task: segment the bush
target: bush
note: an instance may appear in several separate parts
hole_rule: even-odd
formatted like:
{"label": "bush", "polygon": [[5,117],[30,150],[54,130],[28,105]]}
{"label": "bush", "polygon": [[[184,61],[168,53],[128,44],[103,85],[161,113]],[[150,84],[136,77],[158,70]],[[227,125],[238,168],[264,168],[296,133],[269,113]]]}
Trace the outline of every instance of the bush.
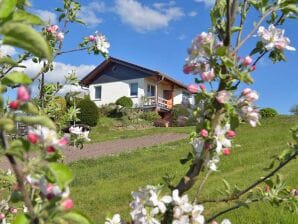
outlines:
{"label": "bush", "polygon": [[108,117],[113,115],[113,113],[114,115],[116,110],[117,112],[117,105],[113,103],[109,103],[111,104],[106,104],[101,106],[98,108],[98,112],[100,117]]}
{"label": "bush", "polygon": [[295,115],[298,115],[298,105],[294,105],[290,110],[291,113]]}
{"label": "bush", "polygon": [[165,120],[161,119],[157,119],[159,120],[154,121],[154,126],[157,127],[168,127],[169,126],[169,122]]}
{"label": "bush", "polygon": [[117,105],[127,108],[131,108],[133,106],[133,102],[132,102],[131,98],[124,96],[116,100],[115,104],[116,102],[116,106]]}
{"label": "bush", "polygon": [[173,122],[173,126],[185,126],[186,122],[183,124],[181,124],[180,119],[181,121],[181,117],[185,117],[186,118],[190,117],[190,112],[185,106],[181,104],[178,104],[173,106],[172,114]]}
{"label": "bush", "polygon": [[278,115],[278,113],[275,109],[271,108],[264,108],[260,110],[261,117],[264,118],[274,117]]}
{"label": "bush", "polygon": [[150,122],[153,122],[159,119],[161,119],[160,115],[156,112],[154,111],[150,111],[146,112],[142,112],[144,113],[140,116],[140,118]]}
{"label": "bush", "polygon": [[78,117],[80,119],[80,123],[85,124],[91,126],[96,126],[99,118],[98,109],[98,108],[94,102],[87,98],[80,100],[77,105],[77,106],[80,110],[80,114],[79,112]]}

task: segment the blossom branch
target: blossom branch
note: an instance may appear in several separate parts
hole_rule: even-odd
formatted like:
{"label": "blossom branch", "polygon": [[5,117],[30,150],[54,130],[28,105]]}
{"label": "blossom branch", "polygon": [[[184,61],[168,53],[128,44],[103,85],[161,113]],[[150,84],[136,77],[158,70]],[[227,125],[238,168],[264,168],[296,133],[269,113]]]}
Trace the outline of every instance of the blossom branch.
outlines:
{"label": "blossom branch", "polygon": [[84,48],[79,48],[70,50],[62,51],[56,53],[57,56],[67,53],[70,53],[80,51],[86,50],[89,48],[87,47],[82,47]]}
{"label": "blossom branch", "polygon": [[260,200],[256,199],[252,199],[254,200],[251,200],[251,202],[242,204],[240,203],[239,203],[236,205],[232,207],[225,209],[222,211],[217,213],[211,217],[206,220],[206,223],[212,222],[213,220],[222,215],[226,213],[230,212],[248,204],[255,203],[253,202],[257,202]]}
{"label": "blossom branch", "polygon": [[230,8],[230,0],[226,0],[226,21],[227,19],[226,24],[226,35],[224,40],[224,44],[225,46],[229,46],[230,45],[231,33],[231,23]]}
{"label": "blossom branch", "polygon": [[268,16],[274,11],[278,8],[275,7],[273,7],[265,13],[254,27],[252,31],[238,44],[232,53],[233,55],[237,53],[235,52],[239,52],[238,51],[246,41],[250,39],[257,30],[258,28],[261,24],[267,17]]}
{"label": "blossom branch", "polygon": [[[5,155],[7,158],[15,174],[18,186],[22,194],[25,205],[28,209],[30,215],[33,221],[33,224],[37,224],[39,222],[38,221],[34,212],[34,209],[27,191],[26,191],[24,183],[24,175],[21,169],[19,168],[17,163],[14,157],[11,155],[7,153]],[[9,146],[7,139],[3,130],[0,130],[0,136],[2,143],[2,145],[5,151],[8,150]]]}
{"label": "blossom branch", "polygon": [[245,189],[241,191],[234,195],[229,196],[229,197],[217,199],[209,199],[200,201],[199,203],[219,202],[225,202],[232,201],[238,199],[243,195],[248,192],[255,187],[268,179],[274,175],[281,169],[286,165],[292,160],[295,159],[298,154],[298,150],[296,149],[295,153],[287,159],[285,161],[281,162],[279,166],[277,167],[267,175],[259,180],[256,181]]}
{"label": "blossom branch", "polygon": [[238,46],[240,42],[243,30],[243,26],[246,18],[246,14],[247,10],[248,2],[247,0],[244,0],[242,8],[241,16],[240,25],[239,24],[240,29],[238,33],[237,39],[236,46]]}
{"label": "blossom branch", "polygon": [[205,177],[201,183],[196,193],[195,200],[194,199],[195,203],[197,201],[200,194],[204,186],[207,181],[207,180],[212,172],[213,171],[209,170],[206,175]]}

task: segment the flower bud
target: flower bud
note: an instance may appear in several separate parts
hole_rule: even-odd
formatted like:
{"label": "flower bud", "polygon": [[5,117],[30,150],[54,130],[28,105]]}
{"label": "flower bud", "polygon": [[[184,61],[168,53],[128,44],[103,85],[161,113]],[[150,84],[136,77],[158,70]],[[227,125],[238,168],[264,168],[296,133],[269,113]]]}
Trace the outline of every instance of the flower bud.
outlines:
{"label": "flower bud", "polygon": [[18,89],[17,94],[17,99],[21,101],[29,101],[30,97],[30,94],[28,90],[25,86],[21,85]]}
{"label": "flower bud", "polygon": [[231,152],[230,148],[224,148],[223,150],[223,154],[226,155],[230,155],[231,153]]}
{"label": "flower bud", "polygon": [[234,138],[236,135],[235,131],[231,130],[230,130],[226,132],[226,137],[230,139]]}
{"label": "flower bud", "polygon": [[217,223],[214,219],[211,223],[212,224],[218,224],[218,221]]}
{"label": "flower bud", "polygon": [[267,185],[265,187],[265,192],[268,192],[266,193],[270,192],[270,187],[271,186]]}
{"label": "flower bud", "polygon": [[11,208],[9,209],[10,213],[15,214],[17,213],[17,209],[15,208]]}
{"label": "flower bud", "polygon": [[252,67],[251,65],[250,71],[255,71],[256,70],[256,66],[254,64]]}
{"label": "flower bud", "polygon": [[39,139],[39,136],[33,133],[28,133],[27,138],[28,141],[33,144],[36,144]]}
{"label": "flower bud", "polygon": [[95,36],[91,35],[89,37],[89,41],[91,42],[95,41]]}
{"label": "flower bud", "polygon": [[243,64],[246,66],[250,65],[252,62],[252,58],[250,56],[246,56],[243,61]]}
{"label": "flower bud", "polygon": [[242,92],[242,95],[246,95],[252,92],[253,91],[249,88],[245,88]]}
{"label": "flower bud", "polygon": [[192,67],[186,64],[185,66],[184,64],[183,71],[186,75],[187,74],[191,73],[193,69],[192,68]]}
{"label": "flower bud", "polygon": [[206,89],[205,85],[203,84],[199,84],[199,88],[203,91],[207,90]]}
{"label": "flower bud", "polygon": [[298,189],[293,189],[291,192],[292,195],[298,197]]}
{"label": "flower bud", "polygon": [[9,108],[15,110],[17,110],[19,107],[19,101],[15,100],[17,101],[13,101],[9,103]]}
{"label": "flower bud", "polygon": [[65,200],[61,203],[62,207],[66,210],[69,210],[73,208],[74,204],[72,200],[72,199],[69,198]]}
{"label": "flower bud", "polygon": [[0,220],[6,219],[5,218],[5,214],[1,213],[0,214]]}
{"label": "flower bud", "polygon": [[194,94],[198,93],[199,86],[198,88],[198,86],[194,84],[191,84],[187,86],[187,89],[190,93]]}
{"label": "flower bud", "polygon": [[51,28],[52,28],[52,32],[57,32],[59,28],[59,26],[57,25],[52,25]]}
{"label": "flower bud", "polygon": [[216,99],[219,103],[223,104],[227,103],[230,99],[231,97],[231,93],[226,90],[222,90],[218,92],[216,98]]}
{"label": "flower bud", "polygon": [[208,131],[206,129],[202,129],[200,132],[200,136],[204,138],[206,138],[208,135]]}
{"label": "flower bud", "polygon": [[52,146],[48,146],[47,148],[47,152],[50,153],[55,152],[57,150]]}
{"label": "flower bud", "polygon": [[214,70],[212,69],[209,71],[203,72],[201,75],[201,79],[206,82],[211,82],[214,78],[215,77]]}
{"label": "flower bud", "polygon": [[251,92],[245,95],[247,100],[251,102],[253,102],[259,99],[259,96],[256,91],[251,91]]}

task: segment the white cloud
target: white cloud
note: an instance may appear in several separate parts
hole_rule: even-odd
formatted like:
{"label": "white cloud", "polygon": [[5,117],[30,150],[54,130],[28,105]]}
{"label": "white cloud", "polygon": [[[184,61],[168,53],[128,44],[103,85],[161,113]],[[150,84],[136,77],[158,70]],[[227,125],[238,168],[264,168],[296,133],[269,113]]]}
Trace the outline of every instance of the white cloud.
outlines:
{"label": "white cloud", "polygon": [[179,40],[183,40],[186,39],[187,36],[185,34],[181,34],[178,38]]}
{"label": "white cloud", "polygon": [[205,5],[209,7],[212,6],[213,6],[215,2],[215,0],[194,0],[194,1],[199,3],[200,2],[205,3],[203,4],[207,4]]}
{"label": "white cloud", "polygon": [[57,15],[55,13],[45,10],[34,10],[35,14],[36,12],[38,16],[47,24],[57,24]]}
{"label": "white cloud", "polygon": [[154,7],[155,8],[151,8],[142,4],[135,0],[116,0],[116,12],[120,17],[123,23],[130,25],[134,29],[139,32],[146,32],[164,28],[168,26],[171,21],[181,18],[184,14],[181,8],[167,5],[163,5],[162,3],[156,3]]}
{"label": "white cloud", "polygon": [[106,4],[105,6],[104,2],[98,2],[92,1],[87,5],[83,5],[79,14],[79,17],[90,27],[94,27],[98,25],[104,21],[100,18],[99,14],[102,13],[106,11]]}
{"label": "white cloud", "polygon": [[[65,64],[60,62],[54,62],[53,71],[46,73],[45,77],[45,81],[48,82],[55,82],[64,83],[66,74],[67,75],[73,71],[77,74],[78,79],[82,79],[85,76],[92,70],[96,67],[93,65],[81,65],[77,66],[69,64]],[[26,68],[18,68],[15,70],[22,71],[23,71],[31,77],[34,77],[40,70],[43,64],[39,64],[35,63],[31,60],[27,60],[22,63],[22,65],[26,66]]]}
{"label": "white cloud", "polygon": [[0,54],[1,56],[5,56],[9,55],[10,56],[14,56],[17,52],[15,48],[11,46],[5,45],[0,45]]}
{"label": "white cloud", "polygon": [[188,13],[188,16],[193,17],[197,16],[198,13],[196,11],[192,11]]}

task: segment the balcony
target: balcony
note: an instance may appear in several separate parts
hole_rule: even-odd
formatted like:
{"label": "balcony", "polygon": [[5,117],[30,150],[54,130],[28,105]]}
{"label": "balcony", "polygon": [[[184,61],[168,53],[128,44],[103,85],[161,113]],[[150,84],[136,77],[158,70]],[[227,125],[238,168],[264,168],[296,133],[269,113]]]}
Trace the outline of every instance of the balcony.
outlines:
{"label": "balcony", "polygon": [[158,97],[153,96],[149,97],[144,97],[143,102],[143,108],[157,108],[157,110],[161,110],[170,111],[173,107],[172,99],[170,99],[168,100],[161,97]]}

